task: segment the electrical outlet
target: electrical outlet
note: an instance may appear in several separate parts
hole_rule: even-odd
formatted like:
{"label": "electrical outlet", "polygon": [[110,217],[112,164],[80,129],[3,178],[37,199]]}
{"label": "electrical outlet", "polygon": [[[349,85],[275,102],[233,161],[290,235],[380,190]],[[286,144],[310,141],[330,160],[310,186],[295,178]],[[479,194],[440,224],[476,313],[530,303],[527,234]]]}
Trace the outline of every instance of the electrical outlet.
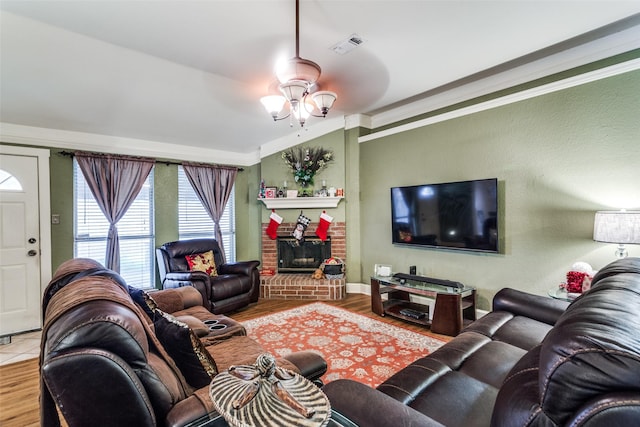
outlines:
{"label": "electrical outlet", "polygon": [[51,219],[51,223],[54,224],[60,224],[60,215],[58,214],[52,214]]}

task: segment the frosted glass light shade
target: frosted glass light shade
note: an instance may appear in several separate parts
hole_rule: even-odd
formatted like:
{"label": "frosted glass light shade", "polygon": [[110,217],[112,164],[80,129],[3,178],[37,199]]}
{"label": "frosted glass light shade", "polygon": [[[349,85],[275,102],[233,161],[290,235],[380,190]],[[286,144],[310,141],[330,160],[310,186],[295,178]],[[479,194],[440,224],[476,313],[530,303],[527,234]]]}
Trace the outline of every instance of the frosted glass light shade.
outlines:
{"label": "frosted glass light shade", "polygon": [[297,121],[303,128],[306,121],[310,115],[310,113],[307,109],[307,106],[303,103],[299,103],[293,108],[292,109],[292,114],[293,116]]}
{"label": "frosted glass light shade", "polygon": [[283,96],[275,95],[268,96],[263,96],[260,100],[263,105],[268,113],[273,117],[277,117],[279,113],[283,108],[286,100]]}
{"label": "frosted glass light shade", "polygon": [[319,91],[312,94],[312,98],[316,105],[323,115],[326,115],[332,107],[334,103],[337,98],[337,94],[333,92],[327,91]]}
{"label": "frosted glass light shade", "polygon": [[281,84],[279,87],[284,96],[290,103],[295,104],[301,101],[307,91],[308,87],[307,83],[303,81],[298,80],[294,80],[286,83]]}

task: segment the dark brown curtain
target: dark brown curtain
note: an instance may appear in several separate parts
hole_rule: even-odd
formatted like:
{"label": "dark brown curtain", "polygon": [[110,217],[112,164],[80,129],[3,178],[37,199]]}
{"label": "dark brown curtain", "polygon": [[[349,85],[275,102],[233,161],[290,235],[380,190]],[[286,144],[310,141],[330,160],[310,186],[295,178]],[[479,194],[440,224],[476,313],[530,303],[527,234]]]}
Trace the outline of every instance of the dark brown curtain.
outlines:
{"label": "dark brown curtain", "polygon": [[105,267],[120,273],[120,260],[119,239],[116,224],[124,215],[139,193],[146,179],[155,163],[153,159],[145,159],[122,156],[94,154],[90,153],[76,152],[75,157],[88,185],[100,208],[110,224],[107,240],[105,259]]}
{"label": "dark brown curtain", "polygon": [[226,255],[219,223],[231,193],[237,175],[238,169],[236,168],[188,163],[183,163],[183,167],[186,175],[195,192],[214,223],[214,234],[222,252],[223,258],[226,263]]}

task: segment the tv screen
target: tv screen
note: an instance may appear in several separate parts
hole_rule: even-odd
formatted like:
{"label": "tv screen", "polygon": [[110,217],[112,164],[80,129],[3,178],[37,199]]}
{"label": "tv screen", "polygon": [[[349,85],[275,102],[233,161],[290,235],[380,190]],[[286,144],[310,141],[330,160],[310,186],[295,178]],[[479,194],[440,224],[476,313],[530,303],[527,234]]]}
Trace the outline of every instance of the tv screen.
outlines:
{"label": "tv screen", "polygon": [[428,247],[499,253],[498,222],[498,202],[497,179],[484,179],[480,180],[399,187],[391,187],[392,231],[392,240],[394,244],[401,244]]}

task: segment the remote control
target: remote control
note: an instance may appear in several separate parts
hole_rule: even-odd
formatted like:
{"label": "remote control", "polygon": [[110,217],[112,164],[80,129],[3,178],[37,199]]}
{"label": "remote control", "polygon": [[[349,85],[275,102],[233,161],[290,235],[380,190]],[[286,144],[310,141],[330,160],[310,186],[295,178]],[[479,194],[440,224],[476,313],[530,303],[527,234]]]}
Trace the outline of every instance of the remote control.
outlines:
{"label": "remote control", "polygon": [[426,317],[426,313],[416,310],[408,308],[404,308],[399,311],[402,315],[416,319],[421,319],[425,317]]}

